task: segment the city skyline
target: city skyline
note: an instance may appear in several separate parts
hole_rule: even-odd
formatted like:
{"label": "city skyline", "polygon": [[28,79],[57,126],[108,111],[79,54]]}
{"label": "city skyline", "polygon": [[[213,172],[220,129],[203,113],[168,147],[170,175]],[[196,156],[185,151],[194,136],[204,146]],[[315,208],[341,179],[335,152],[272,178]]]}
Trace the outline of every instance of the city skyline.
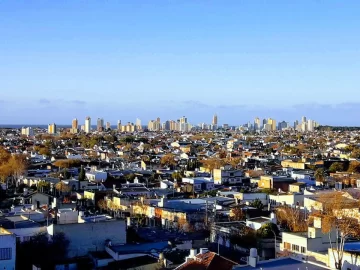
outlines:
{"label": "city skyline", "polygon": [[[116,127],[117,130],[124,131],[139,131],[146,127],[149,131],[172,130],[176,130],[185,132],[189,131],[194,127],[209,130],[215,130],[222,127],[243,127],[249,130],[264,130],[268,131],[281,130],[295,129],[299,131],[312,131],[321,124],[318,122],[303,115],[300,120],[296,119],[292,122],[283,120],[279,121],[273,118],[263,118],[255,117],[253,122],[249,121],[246,123],[236,125],[232,125],[225,122],[218,125],[218,115],[214,114],[212,117],[211,122],[192,123],[188,122],[188,117],[183,116],[175,120],[167,119],[161,121],[160,117],[157,117],[156,120],[150,120],[147,125],[141,125],[141,119],[136,118],[135,122],[118,120],[116,126],[109,121],[106,121],[106,126],[104,118],[97,117],[96,125],[91,125],[91,117],[87,115],[82,126],[79,122],[77,118],[72,119],[69,132],[74,133],[81,131],[88,133],[92,131],[96,131],[101,132]],[[56,123],[48,124],[48,133],[56,133]],[[29,127],[24,124],[23,129]],[[123,126],[122,123],[126,123]]]}

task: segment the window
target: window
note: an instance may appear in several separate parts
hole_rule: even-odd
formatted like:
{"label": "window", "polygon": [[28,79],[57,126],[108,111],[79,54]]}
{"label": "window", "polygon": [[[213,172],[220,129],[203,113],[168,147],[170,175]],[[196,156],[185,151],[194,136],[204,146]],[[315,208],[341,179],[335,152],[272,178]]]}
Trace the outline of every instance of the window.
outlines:
{"label": "window", "polygon": [[295,251],[299,252],[299,246],[294,244],[292,246],[292,250]]}
{"label": "window", "polygon": [[12,248],[0,248],[0,260],[11,260],[12,256]]}
{"label": "window", "polygon": [[305,254],[306,252],[306,247],[301,247],[301,253]]}
{"label": "window", "polygon": [[284,242],[284,248],[288,250],[292,249],[291,248],[291,244],[286,242]]}

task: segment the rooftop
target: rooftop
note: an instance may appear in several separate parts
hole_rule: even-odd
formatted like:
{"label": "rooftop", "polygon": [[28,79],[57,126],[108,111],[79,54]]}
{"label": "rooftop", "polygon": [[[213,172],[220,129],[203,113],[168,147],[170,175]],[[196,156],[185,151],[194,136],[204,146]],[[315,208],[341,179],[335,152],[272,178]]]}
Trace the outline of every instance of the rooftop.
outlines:
{"label": "rooftop", "polygon": [[258,217],[254,218],[248,219],[248,221],[260,223],[269,222],[271,221],[271,219],[266,217]]}
{"label": "rooftop", "polygon": [[213,252],[207,252],[203,254],[198,254],[195,259],[187,262],[175,269],[178,270],[220,270],[218,269],[227,270],[231,270],[237,263],[229,260],[221,256],[220,256]]}
{"label": "rooftop", "polygon": [[300,261],[290,258],[283,258],[285,259],[280,259],[260,262],[256,267],[249,266],[233,268],[236,270],[258,270],[262,269],[271,270],[287,270],[291,269],[304,270],[318,270],[329,269],[329,268],[316,265],[313,264]]}
{"label": "rooftop", "polygon": [[0,228],[0,235],[10,235],[11,233],[3,228],[1,226]]}
{"label": "rooftop", "polygon": [[169,247],[169,243],[167,242],[155,242],[157,243],[152,243],[134,244],[130,244],[111,246],[112,250],[120,254],[142,253],[153,253],[161,251]]}

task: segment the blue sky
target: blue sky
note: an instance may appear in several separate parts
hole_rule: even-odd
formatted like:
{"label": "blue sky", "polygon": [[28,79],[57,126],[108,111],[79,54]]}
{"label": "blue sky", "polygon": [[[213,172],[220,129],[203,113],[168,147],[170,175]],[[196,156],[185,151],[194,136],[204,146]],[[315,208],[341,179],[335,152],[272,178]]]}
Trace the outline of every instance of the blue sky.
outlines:
{"label": "blue sky", "polygon": [[178,118],[185,114],[191,123],[210,122],[213,114],[218,113],[220,123],[239,124],[247,122],[257,116],[263,118],[272,117],[278,120],[294,121],[304,115],[325,124],[342,125],[359,125],[360,106],[360,1],[315,0],[311,1],[244,0],[213,1],[205,0],[121,1],[63,0],[55,1],[37,0],[10,1],[1,0],[0,8],[0,124],[46,124],[52,122],[67,124],[76,116],[81,123],[88,114],[94,119],[101,117],[114,123],[118,120],[134,122],[138,116],[144,123],[159,116],[162,120]]}

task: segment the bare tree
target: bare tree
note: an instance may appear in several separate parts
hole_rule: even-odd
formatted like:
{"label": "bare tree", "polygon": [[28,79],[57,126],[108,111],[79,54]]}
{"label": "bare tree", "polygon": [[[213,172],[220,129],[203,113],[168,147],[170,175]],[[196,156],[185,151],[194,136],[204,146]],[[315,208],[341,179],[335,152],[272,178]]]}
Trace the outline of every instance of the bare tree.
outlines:
{"label": "bare tree", "polygon": [[284,207],[278,207],[276,211],[276,215],[277,219],[282,226],[287,227],[290,231],[295,232],[302,232],[307,230],[308,226],[307,220],[306,222],[305,219],[305,213],[301,211],[302,210],[298,207],[294,207],[294,208],[286,206],[282,206]]}
{"label": "bare tree", "polygon": [[[342,192],[331,192],[333,193],[322,195],[319,200],[319,203],[321,207],[322,229],[323,232],[329,235],[330,244],[336,269],[340,269],[342,268],[344,252],[344,246],[347,239],[351,237],[360,237],[360,226],[358,221],[359,215],[359,201],[344,197]],[[331,241],[334,234],[335,236],[335,242]]]}

